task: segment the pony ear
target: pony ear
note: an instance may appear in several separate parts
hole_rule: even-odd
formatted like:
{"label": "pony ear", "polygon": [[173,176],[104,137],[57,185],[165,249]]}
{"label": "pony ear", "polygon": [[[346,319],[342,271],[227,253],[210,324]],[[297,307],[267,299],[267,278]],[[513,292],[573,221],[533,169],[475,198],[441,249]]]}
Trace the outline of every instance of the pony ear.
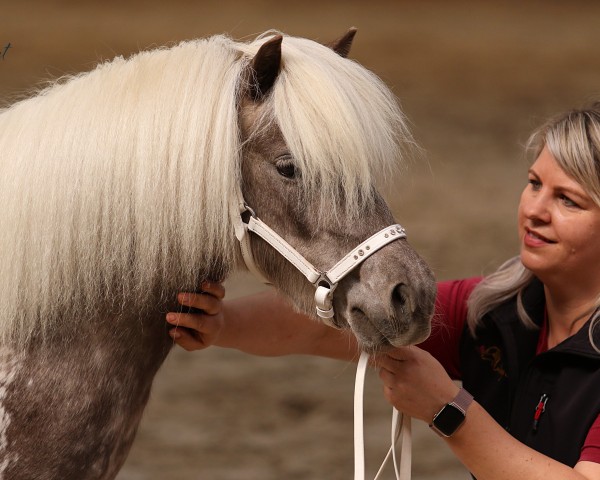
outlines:
{"label": "pony ear", "polygon": [[251,63],[251,70],[249,92],[252,99],[256,101],[261,99],[267,94],[274,84],[279,72],[281,61],[281,53],[282,35],[276,35],[261,46]]}
{"label": "pony ear", "polygon": [[351,27],[346,34],[334,41],[327,45],[342,57],[347,58],[351,48],[353,40],[357,31],[357,28]]}

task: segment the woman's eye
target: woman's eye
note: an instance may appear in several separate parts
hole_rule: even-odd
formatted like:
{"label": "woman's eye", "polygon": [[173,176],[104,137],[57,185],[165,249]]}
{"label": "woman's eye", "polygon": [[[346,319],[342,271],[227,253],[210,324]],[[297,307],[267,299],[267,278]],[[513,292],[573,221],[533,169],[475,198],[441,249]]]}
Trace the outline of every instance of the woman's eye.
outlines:
{"label": "woman's eye", "polygon": [[534,190],[539,190],[541,187],[541,183],[539,180],[532,178],[528,179],[529,186],[530,184],[532,188]]}
{"label": "woman's eye", "polygon": [[579,208],[579,205],[568,197],[569,196],[564,195],[560,195],[560,199],[566,207]]}
{"label": "woman's eye", "polygon": [[293,162],[290,158],[284,158],[277,161],[276,166],[278,173],[282,176],[286,178],[292,179],[296,177],[297,173],[296,168]]}

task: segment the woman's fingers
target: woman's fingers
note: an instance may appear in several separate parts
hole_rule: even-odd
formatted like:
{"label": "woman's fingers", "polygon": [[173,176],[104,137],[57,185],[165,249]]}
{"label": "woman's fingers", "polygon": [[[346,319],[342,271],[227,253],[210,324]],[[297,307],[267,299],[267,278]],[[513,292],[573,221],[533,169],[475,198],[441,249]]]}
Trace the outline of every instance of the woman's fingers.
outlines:
{"label": "woman's fingers", "polygon": [[186,313],[169,313],[167,316],[167,322],[175,326],[187,328],[195,332],[199,335],[212,338],[218,334],[222,327],[223,320],[222,316],[218,315],[190,314]]}
{"label": "woman's fingers", "polygon": [[225,295],[225,290],[224,286],[220,283],[215,283],[206,281],[201,283],[201,290],[203,293],[207,293],[219,299],[223,299]]}
{"label": "woman's fingers", "polygon": [[220,312],[222,305],[220,299],[207,293],[180,293],[177,297],[180,304],[188,307],[192,307],[202,311],[210,315],[214,315]]}
{"label": "woman's fingers", "polygon": [[395,379],[395,375],[393,372],[382,367],[379,371],[378,375],[382,381],[385,386],[391,386]]}
{"label": "woman's fingers", "polygon": [[169,330],[169,333],[176,343],[187,350],[195,350],[205,348],[215,343],[222,327],[223,319],[221,315],[188,314],[184,313],[169,313],[167,316],[167,322],[176,327]]}
{"label": "woman's fingers", "polygon": [[198,338],[195,334],[196,332],[182,328],[177,328],[177,327],[170,330],[169,334],[177,344],[183,348],[188,351],[192,351],[204,348],[208,346],[205,342],[203,337]]}
{"label": "woman's fingers", "polygon": [[417,353],[417,349],[409,346],[404,347],[397,347],[389,351],[385,356],[395,361],[405,361],[414,358],[416,351]]}
{"label": "woman's fingers", "polygon": [[386,370],[390,372],[395,372],[402,368],[410,359],[411,357],[408,347],[399,347],[391,351],[386,354],[378,355],[374,362],[375,367]]}
{"label": "woman's fingers", "polygon": [[202,282],[200,293],[181,293],[176,297],[181,305],[196,309],[199,313],[169,312],[166,317],[167,322],[175,327],[168,332],[178,345],[187,350],[196,350],[205,348],[215,343],[223,326],[224,320],[222,310],[222,300],[225,295],[225,288],[220,283]]}
{"label": "woman's fingers", "polygon": [[225,289],[222,284],[206,282],[201,283],[201,292],[195,293],[186,292],[178,294],[177,298],[180,304],[202,310],[207,314],[214,315],[220,312],[222,306],[221,301],[225,295]]}
{"label": "woman's fingers", "polygon": [[220,328],[220,323],[218,317],[201,314],[181,313],[175,313],[171,312],[166,315],[167,322],[177,327],[185,327],[199,332],[200,333],[210,334],[216,331]]}

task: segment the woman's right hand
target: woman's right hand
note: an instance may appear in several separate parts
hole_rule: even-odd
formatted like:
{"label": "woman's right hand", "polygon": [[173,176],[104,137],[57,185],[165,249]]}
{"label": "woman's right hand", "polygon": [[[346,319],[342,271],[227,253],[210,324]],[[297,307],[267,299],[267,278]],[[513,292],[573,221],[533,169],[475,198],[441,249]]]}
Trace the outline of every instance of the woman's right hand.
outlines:
{"label": "woman's right hand", "polygon": [[224,324],[224,320],[222,300],[225,295],[225,289],[221,283],[202,282],[199,293],[181,293],[177,295],[178,302],[182,305],[195,308],[202,311],[198,313],[169,312],[166,317],[167,322],[173,326],[168,333],[178,345],[188,351],[200,350],[216,343]]}

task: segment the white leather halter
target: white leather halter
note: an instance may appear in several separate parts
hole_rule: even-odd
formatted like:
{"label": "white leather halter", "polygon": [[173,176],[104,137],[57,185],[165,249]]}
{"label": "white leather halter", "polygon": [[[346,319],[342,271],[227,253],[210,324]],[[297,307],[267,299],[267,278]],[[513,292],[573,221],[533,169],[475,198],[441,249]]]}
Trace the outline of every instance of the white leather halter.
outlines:
{"label": "white leather halter", "polygon": [[329,270],[324,272],[315,267],[295,249],[278,234],[256,216],[254,212],[244,201],[239,191],[237,204],[232,209],[232,218],[236,236],[239,241],[243,258],[248,269],[266,284],[270,283],[264,276],[256,264],[252,255],[249,231],[259,236],[274,248],[306,277],[309,282],[316,288],[315,299],[317,315],[330,325],[334,326],[332,320],[334,313],[332,301],[333,293],[338,284],[344,277],[365,260],[384,246],[396,240],[407,237],[404,228],[398,224],[388,226],[376,233],[349,252]]}

